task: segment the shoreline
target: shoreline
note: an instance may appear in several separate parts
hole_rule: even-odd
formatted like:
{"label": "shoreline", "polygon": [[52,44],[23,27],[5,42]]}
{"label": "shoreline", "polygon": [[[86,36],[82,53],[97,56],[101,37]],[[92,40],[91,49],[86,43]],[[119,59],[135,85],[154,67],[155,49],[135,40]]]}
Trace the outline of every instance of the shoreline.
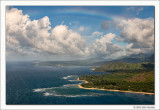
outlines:
{"label": "shoreline", "polygon": [[[132,93],[136,93],[147,94],[154,95],[154,93],[143,92],[139,92],[129,91],[118,90],[108,89],[104,89],[94,88],[90,88],[82,87],[80,83],[78,86],[78,87],[84,89],[90,89],[101,90],[108,91],[119,92],[123,92]],[[79,78],[76,80],[81,81],[85,81],[83,82],[88,83],[88,81],[84,80],[79,80]]]}
{"label": "shoreline", "polygon": [[77,78],[78,81],[85,81],[83,82],[88,83],[88,81],[84,80],[79,80],[81,79]]}

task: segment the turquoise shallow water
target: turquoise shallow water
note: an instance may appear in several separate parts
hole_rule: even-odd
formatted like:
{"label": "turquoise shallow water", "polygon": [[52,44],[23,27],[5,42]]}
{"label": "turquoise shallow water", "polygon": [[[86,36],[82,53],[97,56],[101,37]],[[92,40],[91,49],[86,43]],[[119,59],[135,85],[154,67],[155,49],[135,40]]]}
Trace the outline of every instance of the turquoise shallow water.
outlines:
{"label": "turquoise shallow water", "polygon": [[79,76],[89,74],[105,74],[103,73],[97,72],[93,72],[90,68],[90,66],[70,66],[66,67],[60,66],[42,66],[34,65],[33,63],[21,62],[17,63],[9,62],[7,64],[6,72],[7,70],[6,77],[6,89],[7,93],[6,96],[6,100],[7,104],[61,104],[126,104],[124,105],[129,104],[129,105],[134,104],[154,104],[154,95],[141,94],[116,92],[97,90],[90,90],[78,88],[78,84],[84,83],[82,81],[78,81],[76,80]]}

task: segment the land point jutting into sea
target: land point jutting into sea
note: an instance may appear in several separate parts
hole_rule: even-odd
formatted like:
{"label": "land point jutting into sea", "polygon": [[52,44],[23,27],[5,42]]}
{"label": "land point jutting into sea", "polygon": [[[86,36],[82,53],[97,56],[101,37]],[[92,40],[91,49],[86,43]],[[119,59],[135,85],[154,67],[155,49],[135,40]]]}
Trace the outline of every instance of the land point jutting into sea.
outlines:
{"label": "land point jutting into sea", "polygon": [[6,104],[9,105],[148,105],[155,105],[155,48],[155,29],[154,25],[155,17],[155,6],[107,6],[34,6],[11,6],[6,6],[5,12],[6,30],[6,47]]}
{"label": "land point jutting into sea", "polygon": [[81,76],[77,79],[79,80],[83,80],[86,82],[79,85],[80,88],[91,89],[97,89],[109,91],[128,92],[136,93],[149,94],[154,94],[154,64],[152,63],[136,63],[138,64],[132,63],[113,62],[110,62],[110,63],[102,65],[102,66],[95,68],[94,72],[95,71],[107,72],[111,72],[111,74],[95,75],[89,75]]}

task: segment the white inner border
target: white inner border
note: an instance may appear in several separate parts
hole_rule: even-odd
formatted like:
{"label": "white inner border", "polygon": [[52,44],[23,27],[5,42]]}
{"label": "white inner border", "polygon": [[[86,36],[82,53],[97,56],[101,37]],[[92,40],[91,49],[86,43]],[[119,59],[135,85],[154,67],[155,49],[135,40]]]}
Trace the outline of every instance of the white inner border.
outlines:
{"label": "white inner border", "polygon": [[[150,107],[154,109],[154,110],[157,109],[158,110],[159,108],[159,101],[160,97],[159,92],[160,89],[159,84],[160,84],[159,77],[160,79],[159,72],[159,60],[160,62],[159,55],[160,48],[159,41],[159,25],[157,24],[160,24],[159,21],[160,20],[159,15],[160,11],[159,13],[159,1],[152,0],[150,1],[133,1],[129,0],[131,1],[1,1],[1,46],[1,70],[0,68],[1,74],[1,83],[0,81],[1,87],[1,109],[17,109],[15,110],[22,109],[47,109],[67,109],[69,110],[74,109],[72,110],[81,109],[93,109],[91,110],[98,109],[96,110],[105,109],[121,109],[125,110],[125,109],[129,110],[134,109],[135,106],[138,107],[138,106],[142,108],[139,109],[143,109],[143,107],[149,107],[145,109],[147,109],[152,110],[148,108]],[[119,5],[128,6],[151,6],[155,6],[155,86],[155,105],[111,105],[6,105],[6,89],[5,91],[6,85],[6,72],[5,67],[6,69],[5,54],[5,7],[8,5],[17,5],[40,6],[85,6],[121,6]]]}

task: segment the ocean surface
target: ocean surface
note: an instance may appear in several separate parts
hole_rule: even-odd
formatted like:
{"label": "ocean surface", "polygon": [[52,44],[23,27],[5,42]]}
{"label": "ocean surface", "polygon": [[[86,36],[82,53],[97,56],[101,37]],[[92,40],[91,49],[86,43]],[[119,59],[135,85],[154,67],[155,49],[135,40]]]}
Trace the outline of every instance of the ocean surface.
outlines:
{"label": "ocean surface", "polygon": [[45,66],[35,65],[34,63],[24,62],[7,62],[6,69],[6,104],[22,105],[29,104],[35,105],[40,104],[51,104],[55,105],[60,104],[68,104],[72,105],[76,104],[76,105],[80,104],[84,105],[85,104],[89,105],[90,104],[103,104],[107,105],[118,104],[126,105],[139,104],[154,104],[154,95],[143,94],[131,93],[116,92],[99,90],[90,90],[79,88],[78,89],[78,84],[80,84],[84,82],[75,80],[80,76],[82,75],[105,74],[101,72],[93,72],[90,68],[90,66]]}

